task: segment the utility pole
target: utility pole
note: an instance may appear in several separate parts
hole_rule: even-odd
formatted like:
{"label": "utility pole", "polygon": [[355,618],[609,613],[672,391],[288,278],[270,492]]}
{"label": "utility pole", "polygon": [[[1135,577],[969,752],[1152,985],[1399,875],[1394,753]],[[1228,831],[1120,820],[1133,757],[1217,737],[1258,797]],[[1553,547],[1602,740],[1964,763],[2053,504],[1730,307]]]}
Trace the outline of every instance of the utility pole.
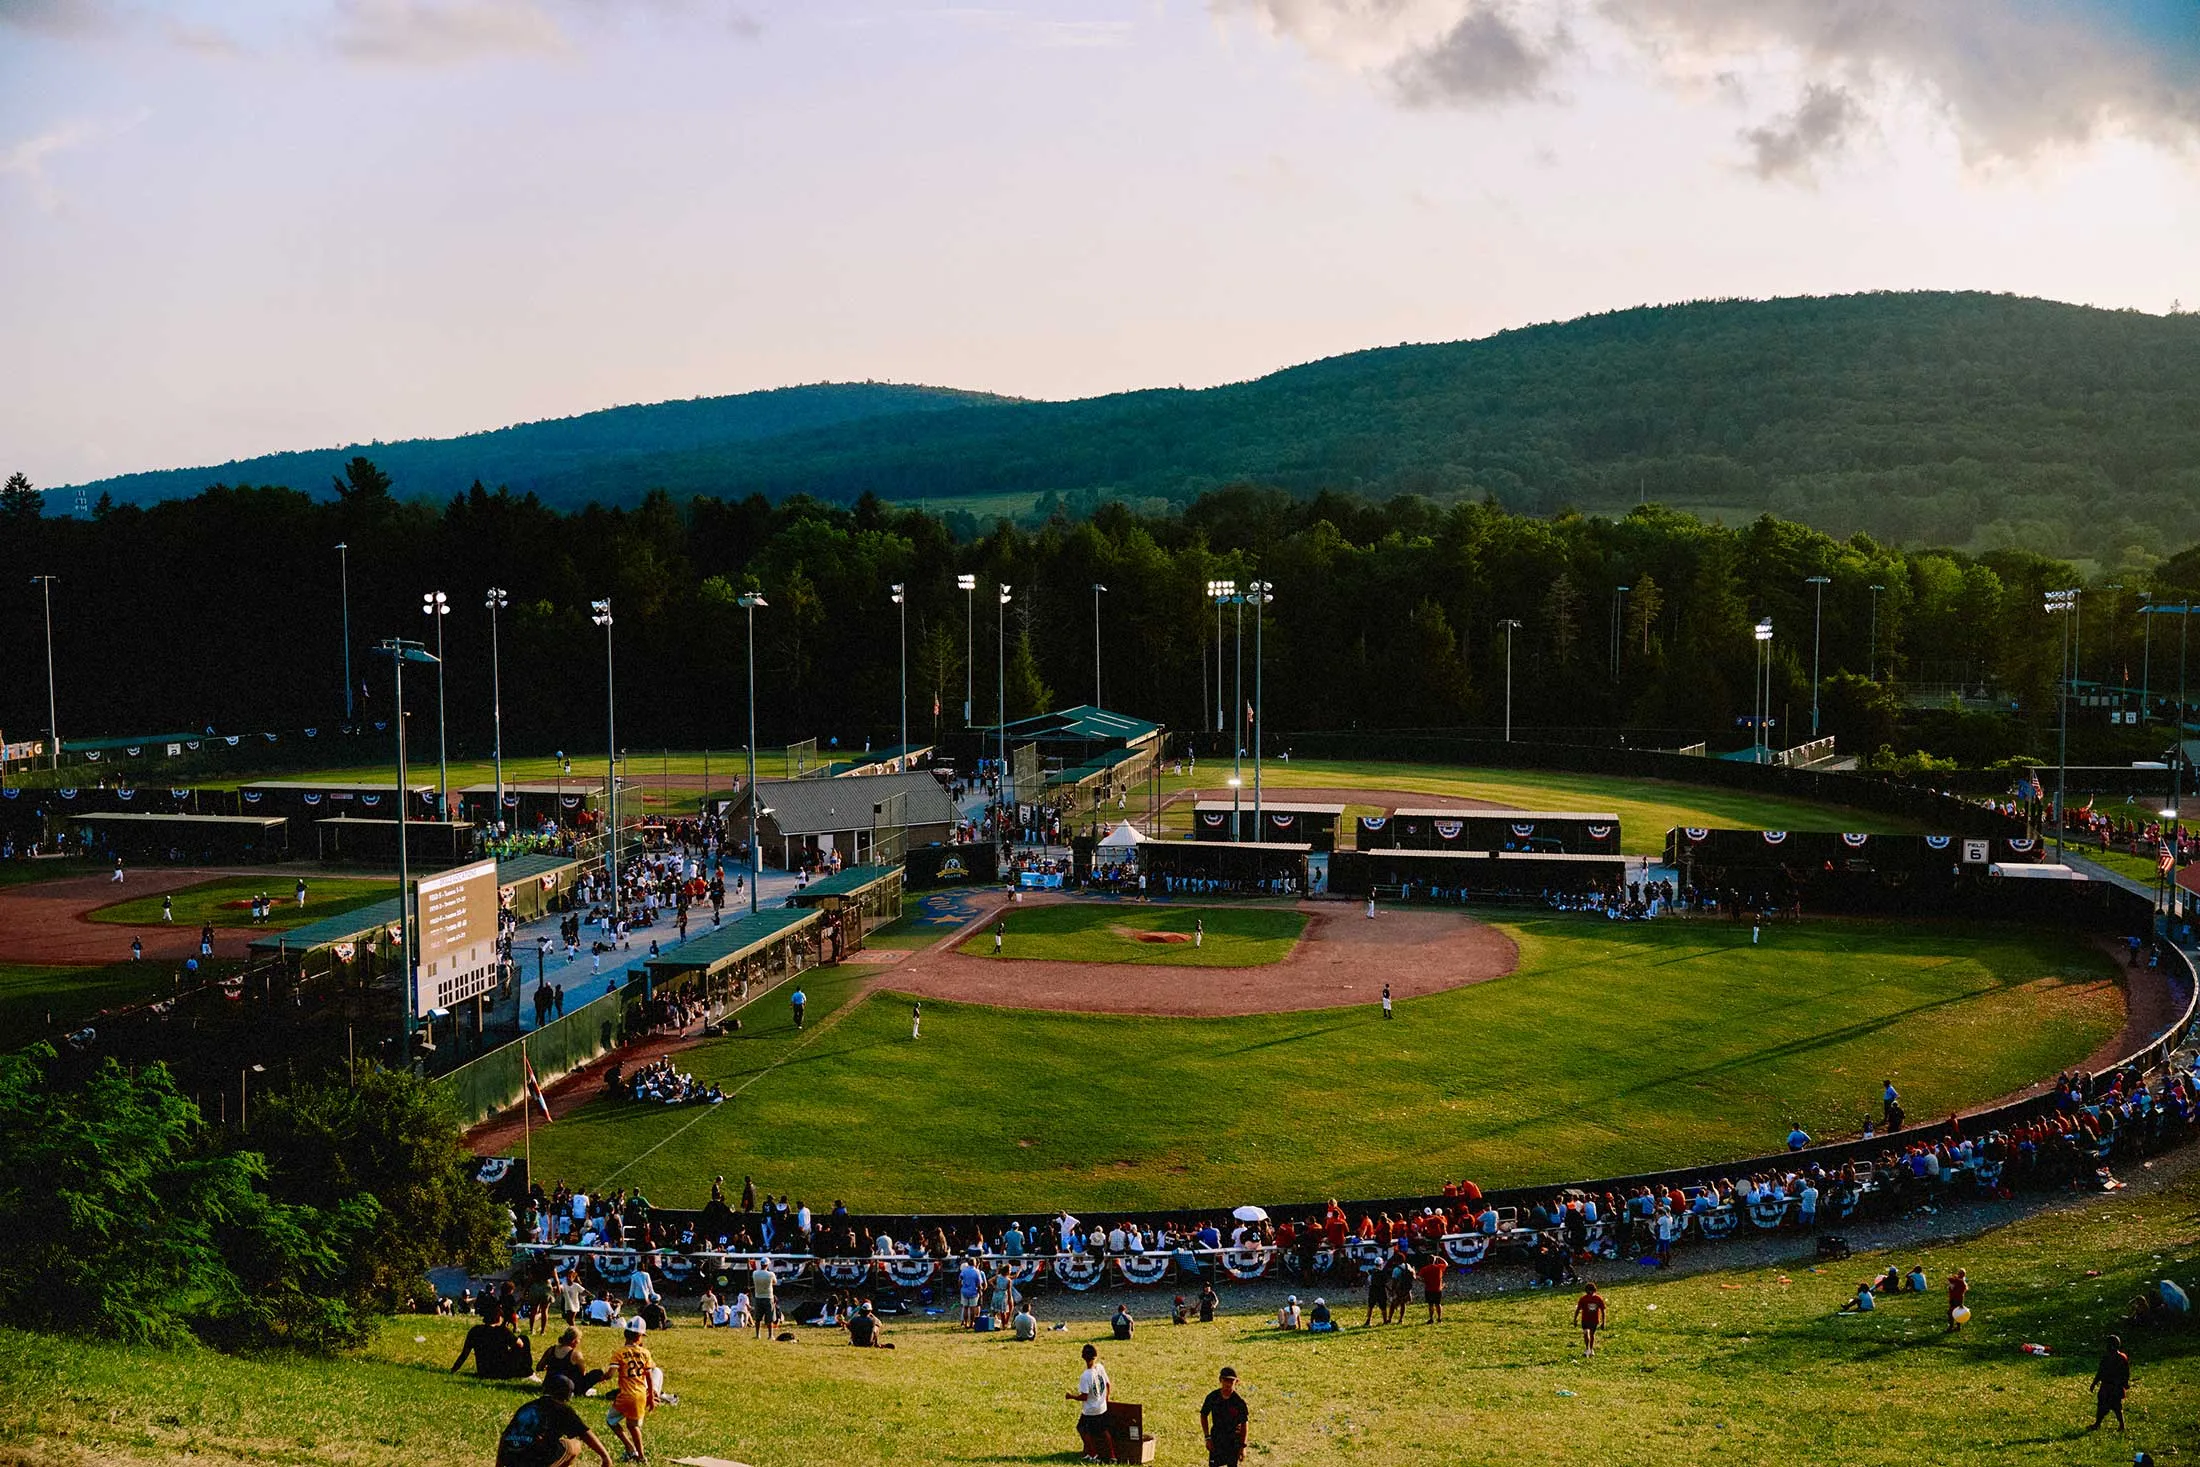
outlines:
{"label": "utility pole", "polygon": [[999,764],[997,775],[997,794],[1000,810],[1001,829],[1005,830],[1013,814],[1009,804],[1013,792],[1010,780],[1006,751],[1005,686],[1005,607],[1013,598],[1010,584],[1000,583],[998,587],[997,626],[997,737]]}
{"label": "utility pole", "polygon": [[1093,624],[1095,656],[1094,669],[1094,707],[1102,707],[1101,656],[1101,625],[1100,598],[1108,589],[1105,585],[1096,582],[1091,585],[1094,596],[1094,620]]}
{"label": "utility pole", "polygon": [[751,855],[749,890],[751,916],[758,912],[758,885],[760,880],[761,812],[757,786],[757,709],[755,675],[754,610],[769,605],[759,592],[743,592],[737,602],[747,613],[748,714],[749,720],[748,743],[749,844]]}
{"label": "utility pole", "polygon": [[1513,635],[1523,624],[1516,619],[1508,618],[1500,621],[1499,626],[1505,631],[1506,645],[1506,677],[1505,686],[1504,741],[1509,744],[1512,740],[1513,716]]}
{"label": "utility pole", "polygon": [[41,585],[44,610],[45,641],[49,688],[49,737],[51,745],[49,767],[57,770],[61,742],[58,735],[55,665],[53,648],[50,588],[57,577],[49,574],[31,576],[31,582]]}
{"label": "utility pole", "polygon": [[1874,584],[1869,587],[1871,594],[1870,638],[1867,673],[1868,680],[1876,682],[1876,639],[1878,598],[1886,588],[1881,584]]}
{"label": "utility pole", "polygon": [[354,722],[354,687],[352,677],[348,606],[348,542],[339,542],[335,547],[340,553],[340,580],[342,613],[344,697],[345,723],[348,728]]}
{"label": "utility pole", "polygon": [[1756,763],[1764,763],[1769,752],[1769,738],[1766,727],[1766,721],[1769,714],[1769,682],[1773,625],[1770,617],[1764,617],[1756,625],[1753,632],[1758,655],[1754,680],[1757,686],[1754,690],[1756,701]]}
{"label": "utility pole", "polygon": [[2044,609],[2049,615],[2063,615],[2062,664],[2060,670],[2058,781],[2054,806],[2054,820],[2058,863],[2063,860],[2065,840],[2064,815],[2067,786],[2067,754],[2068,720],[2072,678],[2071,673],[2072,630],[2081,596],[2080,590],[2074,588],[2045,592]]}
{"label": "utility pole", "polygon": [[965,729],[972,727],[974,678],[974,591],[977,580],[975,574],[962,574],[957,576],[957,586],[966,592],[966,694],[963,705]]}
{"label": "utility pole", "polygon": [[897,766],[905,766],[909,750],[908,725],[906,630],[906,600],[905,583],[892,583],[891,599],[898,609],[899,622],[900,670],[900,741],[896,760]]}
{"label": "utility pole", "polygon": [[1815,599],[1813,649],[1812,724],[1811,730],[1813,741],[1820,735],[1820,703],[1823,591],[1830,582],[1830,577],[1820,575],[1807,578],[1807,583],[1814,586],[1816,594]]}
{"label": "utility pole", "polygon": [[611,601],[605,598],[591,601],[592,622],[604,629],[606,642],[607,744],[607,783],[608,813],[606,859],[610,888],[610,910],[615,924],[621,907],[618,865],[619,847],[617,746],[615,727],[615,690],[612,629],[614,624]]}
{"label": "utility pole", "polygon": [[415,961],[413,894],[409,878],[409,785],[402,669],[407,661],[435,663],[439,660],[420,643],[389,637],[376,645],[375,650],[392,658],[394,675],[397,776],[397,813],[400,878],[400,966],[402,975],[400,1064],[409,1068],[411,1061],[412,1035],[418,989]]}
{"label": "utility pole", "polygon": [[436,631],[436,655],[438,670],[438,708],[439,764],[438,809],[440,819],[446,821],[450,819],[445,708],[445,686],[443,672],[443,618],[449,614],[448,599],[444,592],[424,593],[422,611],[433,619]]}
{"label": "utility pole", "polygon": [[1273,585],[1260,579],[1251,582],[1249,599],[1255,607],[1256,625],[1256,688],[1254,722],[1254,772],[1255,837],[1257,841],[1265,839],[1266,829],[1263,823],[1263,751],[1264,717],[1262,636],[1265,618],[1264,607],[1273,601]]}

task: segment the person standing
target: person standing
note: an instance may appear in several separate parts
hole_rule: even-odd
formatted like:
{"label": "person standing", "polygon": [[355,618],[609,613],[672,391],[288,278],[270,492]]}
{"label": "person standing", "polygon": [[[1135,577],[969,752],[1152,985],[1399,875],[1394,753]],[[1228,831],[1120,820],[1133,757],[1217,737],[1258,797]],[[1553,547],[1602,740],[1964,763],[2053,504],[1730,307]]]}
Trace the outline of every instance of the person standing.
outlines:
{"label": "person standing", "polygon": [[1427,1260],[1416,1270],[1422,1282],[1427,1310],[1426,1323],[1442,1322],[1443,1282],[1448,1263],[1443,1254],[1438,1251],[1430,1254]]}
{"label": "person standing", "polygon": [[1079,1402],[1078,1430],[1084,1451],[1082,1460],[1086,1462],[1114,1461],[1112,1437],[1109,1428],[1109,1414],[1112,1383],[1094,1345],[1088,1343],[1081,1349],[1085,1367],[1078,1380],[1076,1389],[1066,1394],[1065,1398]]}
{"label": "person standing", "polygon": [[164,895],[162,899],[162,919],[164,923],[173,925],[174,919],[172,897]]}
{"label": "person standing", "polygon": [[1218,1387],[1207,1395],[1200,1410],[1201,1427],[1207,1448],[1209,1467],[1238,1467],[1246,1450],[1250,1408],[1237,1390],[1238,1372],[1227,1366],[1220,1371]]}
{"label": "person standing", "polygon": [[125,881],[124,863],[122,858],[117,856],[111,878],[111,884],[121,884]]}
{"label": "person standing", "polygon": [[914,1000],[912,1004],[912,1041],[921,1039],[922,1000]]}
{"label": "person standing", "polygon": [[768,1256],[758,1258],[751,1277],[751,1290],[754,1315],[753,1338],[764,1338],[775,1328],[778,1321],[778,1313],[775,1296],[777,1279]]}
{"label": "person standing", "polygon": [[143,948],[141,939],[133,937],[131,948],[133,962],[141,961],[143,956]]}
{"label": "person standing", "polygon": [[612,1429],[635,1461],[647,1460],[641,1431],[644,1419],[659,1400],[656,1366],[642,1342],[647,1326],[639,1317],[626,1320],[623,1346],[610,1357],[609,1372],[616,1389],[607,1419]]}
{"label": "person standing", "polygon": [[1381,1001],[1382,1015],[1385,1020],[1390,1020],[1394,1017],[1392,992],[1391,985],[1386,982],[1383,987]]}
{"label": "person standing", "polygon": [[296,905],[301,909],[305,907],[307,899],[307,883],[302,876],[297,879],[295,886],[295,893]]}
{"label": "person standing", "polygon": [[1203,947],[1204,929],[1203,918],[1195,917],[1195,950]]}
{"label": "person standing", "polygon": [[1969,1286],[1965,1270],[1959,1268],[1951,1271],[1947,1283],[1947,1306],[1950,1331],[1961,1329],[1961,1321],[1958,1316],[1958,1310],[1966,1310],[1966,1301]]}
{"label": "person standing", "polygon": [[996,956],[1001,954],[1005,932],[1005,921],[997,921],[993,934],[993,951]]}
{"label": "person standing", "polygon": [[799,1030],[803,1028],[806,1002],[806,993],[798,986],[794,991],[790,999],[794,1026]]}
{"label": "person standing", "polygon": [[1374,897],[1371,893],[1367,900],[1366,905],[1365,914],[1368,919],[1373,919],[1376,914],[1376,906]]}
{"label": "person standing", "polygon": [[2104,1350],[2090,1383],[2096,1395],[2096,1418],[2088,1430],[2098,1430],[2111,1412],[2115,1415],[2120,1433],[2125,1430],[2123,1403],[2130,1385],[2131,1363],[2118,1336],[2112,1335],[2106,1339]]}
{"label": "person standing", "polygon": [[1583,1290],[1574,1308],[1574,1317],[1582,1332],[1584,1345],[1584,1358],[1593,1357],[1596,1352],[1597,1335],[1605,1320],[1607,1303],[1593,1281],[1584,1281]]}

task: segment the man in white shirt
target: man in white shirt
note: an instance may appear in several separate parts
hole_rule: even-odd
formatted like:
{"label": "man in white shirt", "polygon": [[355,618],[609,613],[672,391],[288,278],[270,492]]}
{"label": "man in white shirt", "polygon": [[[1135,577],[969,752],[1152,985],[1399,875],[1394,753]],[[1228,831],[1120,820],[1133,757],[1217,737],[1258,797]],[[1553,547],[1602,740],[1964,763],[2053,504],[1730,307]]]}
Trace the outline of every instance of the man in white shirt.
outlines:
{"label": "man in white shirt", "polygon": [[777,1324],[777,1310],[775,1294],[777,1280],[768,1257],[759,1258],[752,1273],[751,1290],[753,1297],[754,1323],[754,1335],[759,1338]]}
{"label": "man in white shirt", "polygon": [[812,1225],[812,1214],[806,1203],[799,1205],[797,1212],[797,1231],[805,1233],[811,1231]]}
{"label": "man in white shirt", "polygon": [[1066,1394],[1066,1398],[1080,1403],[1078,1430],[1084,1449],[1084,1461],[1112,1460],[1113,1454],[1108,1427],[1112,1383],[1094,1345],[1086,1344],[1081,1353],[1086,1366],[1080,1376],[1075,1390]]}
{"label": "man in white shirt", "polygon": [[570,1202],[570,1215],[576,1223],[585,1222],[589,1215],[589,1200],[585,1192],[577,1191],[572,1195]]}
{"label": "man in white shirt", "polygon": [[1112,1254],[1123,1254],[1127,1247],[1127,1235],[1121,1224],[1117,1223],[1110,1230],[1107,1236],[1108,1251]]}
{"label": "man in white shirt", "polygon": [[630,1306],[636,1306],[657,1299],[658,1296],[645,1266],[638,1261],[627,1282],[627,1299]]}

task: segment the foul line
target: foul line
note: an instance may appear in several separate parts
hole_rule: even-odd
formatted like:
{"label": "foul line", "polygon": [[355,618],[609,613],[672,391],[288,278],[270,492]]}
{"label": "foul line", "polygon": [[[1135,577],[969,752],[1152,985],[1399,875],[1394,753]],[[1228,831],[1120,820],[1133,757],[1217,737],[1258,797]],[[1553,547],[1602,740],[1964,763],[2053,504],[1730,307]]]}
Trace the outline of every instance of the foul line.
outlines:
{"label": "foul line", "polygon": [[[808,1031],[806,1037],[771,1063],[729,1092],[720,1103],[705,1106],[697,1116],[651,1146],[603,1176],[601,1180],[607,1183],[724,1108],[750,1087],[766,1078],[813,1042],[827,1033],[856,1009],[875,984],[865,983],[851,994],[838,1010]],[[759,993],[751,1002],[766,996]]]}

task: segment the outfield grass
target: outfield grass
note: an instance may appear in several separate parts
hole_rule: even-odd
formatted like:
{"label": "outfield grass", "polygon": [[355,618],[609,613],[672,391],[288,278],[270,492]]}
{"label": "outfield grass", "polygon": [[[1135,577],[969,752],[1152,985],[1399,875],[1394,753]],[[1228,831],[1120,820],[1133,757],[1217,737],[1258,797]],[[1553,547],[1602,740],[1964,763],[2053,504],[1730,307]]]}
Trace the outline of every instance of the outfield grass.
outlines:
{"label": "outfield grass", "polygon": [[[990,926],[960,944],[959,952],[988,959],[1033,959],[1119,964],[1197,967],[1248,967],[1277,963],[1288,957],[1307,926],[1307,918],[1296,911],[1270,908],[1155,908],[1118,904],[1075,904],[1007,909],[1000,919],[1005,927],[1001,951],[996,955]],[[1141,939],[1142,933],[1173,934],[1186,940],[1158,941]],[[1195,923],[1204,923],[1204,934],[1194,946]]]}
{"label": "outfield grass", "polygon": [[[300,908],[294,898],[295,875],[219,878],[173,891],[174,923],[193,928],[205,923],[237,927],[251,926],[249,903],[254,896],[263,894],[276,899],[270,919],[259,925],[270,930],[285,930],[396,896],[396,883],[308,874],[307,904]],[[144,926],[162,923],[162,896],[139,896],[86,913],[90,920],[121,925]]]}
{"label": "outfield grass", "polygon": [[[1666,832],[1676,826],[1736,827],[1757,829],[1842,830],[1891,834],[1924,833],[1924,826],[1895,817],[1849,808],[1738,791],[1639,778],[1428,765],[1271,759],[1264,764],[1263,788],[1282,803],[1294,788],[1389,790],[1477,799],[1514,808],[1616,813],[1622,821],[1622,850],[1631,855],[1662,855]],[[1211,763],[1194,776],[1167,776],[1160,783],[1164,795],[1183,789],[1218,787],[1228,775],[1225,765]],[[1192,816],[1189,801],[1170,811],[1164,827],[1172,833],[1188,833]],[[1347,801],[1346,820],[1376,807],[1353,808]],[[1350,845],[1349,824],[1339,826],[1344,844]]]}
{"label": "outfield grass", "polygon": [[2119,1027],[2123,1010],[2108,956],[2068,935],[2003,927],[1822,921],[1770,928],[1754,948],[1748,930],[1710,921],[1614,924],[1553,916],[1498,923],[1522,951],[1513,976],[1399,1004],[1397,1021],[1384,1023],[1374,1002],[1383,974],[1371,964],[1365,1007],[1256,1017],[1175,1019],[1014,1011],[928,1001],[923,1041],[909,1040],[906,999],[880,994],[839,1013],[859,980],[835,972],[811,982],[812,1030],[797,1039],[782,1009],[757,1014],[744,1034],[684,1052],[681,1066],[742,1093],[710,1113],[597,1101],[534,1136],[537,1172],[596,1184],[640,1184],[662,1205],[701,1205],[711,1175],[753,1172],[761,1186],[870,1211],[1200,1206],[1425,1191],[1468,1175],[1489,1186],[1610,1175],[1777,1150],[1793,1120],[1826,1138],[1855,1132],[1890,1077],[1918,1118],[1992,1100],[2081,1060]]}
{"label": "outfield grass", "polygon": [[179,964],[147,961],[94,967],[0,964],[0,1049],[52,1032],[71,1030],[101,1011],[174,993]]}
{"label": "outfield grass", "polygon": [[[2125,1333],[2135,1366],[2127,1435],[2093,1434],[2087,1381],[2101,1340],[2146,1281],[2168,1275],[2192,1287],[2200,1265],[2199,1190],[2187,1182],[2153,1199],[2099,1198],[1975,1238],[1845,1261],[1660,1280],[1614,1266],[1605,1285],[1612,1311],[1597,1359],[1583,1361],[1567,1295],[1521,1291],[1447,1305],[1447,1320],[1318,1336],[1275,1332],[1244,1290],[1227,1285],[1219,1321],[1175,1329],[1155,1321],[1163,1295],[1129,1296],[1143,1323],[1133,1341],[1114,1343],[1086,1300],[1066,1329],[1030,1343],[962,1333],[938,1321],[888,1326],[896,1351],[857,1351],[818,1330],[783,1345],[681,1325],[648,1340],[680,1402],[649,1419],[652,1460],[705,1454],[759,1464],[1041,1463],[1074,1460],[1070,1389],[1084,1342],[1097,1342],[1122,1400],[1141,1402],[1162,1463],[1198,1462],[1197,1405],[1223,1363],[1237,1368],[1252,1412],[1253,1463],[1418,1467],[1492,1463],[1656,1467],[1703,1459],[1781,1467],[2022,1467],[2129,1463],[2142,1447],[2166,1466],[2200,1452],[2200,1331]],[[203,1351],[161,1352],[0,1331],[0,1459],[43,1464],[346,1464],[350,1467],[470,1467],[491,1460],[497,1434],[526,1389],[448,1375],[464,1324],[406,1317],[388,1322],[368,1352],[343,1360],[233,1359]],[[1895,1299],[1868,1317],[1834,1315],[1855,1281],[1892,1263],[1925,1265],[1936,1287],[1951,1267],[1968,1270],[1974,1319],[1962,1334],[1946,1334],[1937,1296]],[[610,1353],[609,1330],[589,1329],[583,1344],[592,1365]],[[1035,1309],[1043,1324],[1060,1317],[1045,1297]],[[2046,1358],[2019,1351],[2026,1341],[2049,1345]],[[600,1425],[603,1401],[580,1403]]]}

